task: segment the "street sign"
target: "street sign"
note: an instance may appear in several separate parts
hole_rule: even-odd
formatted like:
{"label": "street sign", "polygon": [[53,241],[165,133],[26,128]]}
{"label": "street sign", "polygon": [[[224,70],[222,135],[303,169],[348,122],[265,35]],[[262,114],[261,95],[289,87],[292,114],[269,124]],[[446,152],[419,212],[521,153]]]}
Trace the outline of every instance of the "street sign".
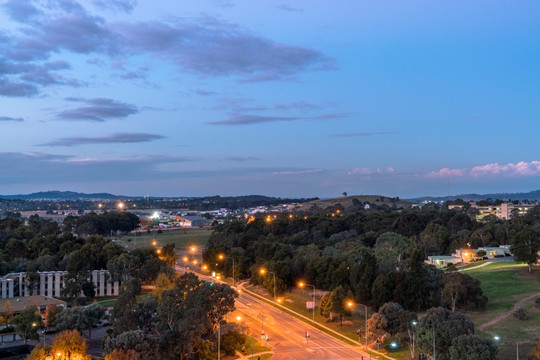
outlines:
{"label": "street sign", "polygon": [[312,310],[314,307],[314,302],[310,301],[306,302],[306,308],[310,310]]}

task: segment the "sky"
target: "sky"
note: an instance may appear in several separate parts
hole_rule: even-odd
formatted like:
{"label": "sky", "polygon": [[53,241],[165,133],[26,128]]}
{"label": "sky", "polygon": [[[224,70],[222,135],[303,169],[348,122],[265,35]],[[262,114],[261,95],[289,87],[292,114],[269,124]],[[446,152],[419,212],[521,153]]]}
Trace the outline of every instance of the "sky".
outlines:
{"label": "sky", "polygon": [[540,2],[535,0],[511,1],[458,0],[454,1],[246,0],[0,0],[0,194],[21,194],[51,190],[112,193],[117,195],[188,196],[258,194],[285,197],[329,197],[368,194],[406,197],[471,193],[522,192],[540,189],[540,49]]}

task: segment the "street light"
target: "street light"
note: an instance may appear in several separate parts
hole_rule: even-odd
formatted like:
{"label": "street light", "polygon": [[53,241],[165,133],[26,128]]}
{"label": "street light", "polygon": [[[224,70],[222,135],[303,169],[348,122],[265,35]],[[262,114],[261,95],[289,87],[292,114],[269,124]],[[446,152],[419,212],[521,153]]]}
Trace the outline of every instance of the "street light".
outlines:
{"label": "street light", "polygon": [[[233,256],[230,257],[233,263],[232,272],[233,288],[235,285],[235,260]],[[223,254],[219,254],[218,257],[219,260],[221,260],[225,259],[225,255]]]}
{"label": "street light", "polygon": [[[364,306],[365,310],[365,351],[369,350],[368,349],[368,330],[367,311],[367,305],[362,304],[358,304]],[[347,304],[348,307],[353,307],[354,305],[355,304],[351,301],[348,301]],[[371,352],[370,354],[370,359],[371,357]],[[360,342],[360,338],[359,336],[359,340]],[[358,335],[360,335],[359,333]]]}
{"label": "street light", "polygon": [[221,330],[220,332],[221,327],[221,323],[224,321],[227,321],[224,319],[220,319],[218,323],[218,355],[217,359],[220,360],[221,356],[220,355],[220,346]]}
{"label": "street light", "polygon": [[434,324],[431,324],[432,329],[433,341],[433,360],[436,360],[436,346],[435,329]]}
{"label": "street light", "polygon": [[[516,346],[516,359],[519,360],[519,344],[517,340],[515,340],[508,338],[508,340],[513,341],[515,342]],[[494,338],[495,341],[499,342],[501,341],[501,337],[497,335],[495,335]]]}
{"label": "street light", "polygon": [[414,358],[415,354],[415,340],[416,326],[418,325],[418,321],[417,320],[413,320],[411,323],[413,327],[412,332],[413,330],[412,345],[412,358]]}
{"label": "street light", "polygon": [[314,287],[313,288],[313,304],[312,302],[313,310],[313,316],[312,321],[314,324],[315,307],[315,286],[313,285],[308,284],[301,282],[299,284],[300,289],[306,286]]}
{"label": "street light", "polygon": [[274,303],[276,300],[276,275],[275,273],[271,271],[267,271],[266,269],[262,268],[261,267],[260,272],[263,275],[267,272],[271,274],[273,274],[274,296]]}

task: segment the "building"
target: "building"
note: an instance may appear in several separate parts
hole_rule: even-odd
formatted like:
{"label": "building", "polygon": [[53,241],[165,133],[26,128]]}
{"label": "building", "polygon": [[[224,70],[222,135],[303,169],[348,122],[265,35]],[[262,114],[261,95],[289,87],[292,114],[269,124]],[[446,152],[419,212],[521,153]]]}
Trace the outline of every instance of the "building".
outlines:
{"label": "building", "polygon": [[442,256],[428,256],[428,260],[425,262],[432,265],[434,265],[440,268],[442,267],[446,267],[452,264],[457,264],[462,262],[461,258],[454,256],[444,256],[440,255]]}
{"label": "building", "polygon": [[194,216],[175,216],[174,220],[179,223],[180,227],[202,227],[211,223],[210,221],[201,217],[201,216],[196,215]]}
{"label": "building", "polygon": [[60,306],[64,308],[68,305],[65,301],[50,297],[35,295],[33,296],[20,297],[8,299],[0,299],[0,313],[10,312],[14,314],[18,314],[25,309],[34,306],[36,306],[39,311],[45,311],[51,306]]}
{"label": "building", "polygon": [[[461,262],[467,263],[485,258],[492,260],[493,259],[509,256],[513,256],[510,252],[510,245],[501,245],[498,247],[480,247],[477,249],[456,249],[452,256],[461,259]],[[480,251],[484,251],[486,253],[481,258],[476,254]]]}
{"label": "building", "polygon": [[[8,299],[22,297],[35,296],[62,297],[62,291],[65,286],[64,277],[67,271],[50,271],[48,272],[38,272],[39,278],[39,283],[31,294],[26,281],[26,273],[10,273],[0,278],[0,299]],[[108,281],[108,270],[92,270],[90,276],[90,278],[93,283],[95,288],[96,296],[118,296],[120,283]]]}

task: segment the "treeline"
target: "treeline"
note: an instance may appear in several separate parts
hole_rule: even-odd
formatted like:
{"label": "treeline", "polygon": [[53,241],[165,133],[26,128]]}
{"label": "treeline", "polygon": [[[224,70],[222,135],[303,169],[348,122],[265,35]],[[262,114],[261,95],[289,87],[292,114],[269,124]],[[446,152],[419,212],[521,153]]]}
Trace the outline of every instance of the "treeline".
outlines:
{"label": "treeline", "polygon": [[[301,279],[315,285],[317,289],[331,291],[341,286],[346,292],[351,291],[356,300],[371,305],[376,309],[385,303],[391,301],[399,303],[407,310],[426,309],[443,304],[451,308],[462,308],[467,306],[484,307],[487,301],[481,291],[479,283],[464,275],[458,279],[465,290],[459,292],[458,299],[451,300],[453,292],[444,288],[454,283],[438,269],[423,262],[428,255],[448,254],[457,248],[491,246],[514,244],[523,235],[532,233],[538,244],[538,236],[535,229],[540,229],[540,208],[535,208],[526,216],[504,221],[493,219],[486,223],[477,222],[462,212],[426,208],[384,212],[362,211],[351,214],[338,213],[314,215],[309,217],[283,214],[274,219],[261,217],[249,223],[234,221],[216,227],[204,255],[204,261],[230,277],[234,258],[236,278],[248,278],[272,291],[274,278],[260,276],[259,269],[263,267],[276,274],[276,285],[279,292],[293,287]],[[216,261],[219,254],[225,254],[225,261]]]}
{"label": "treeline", "polygon": [[96,234],[101,235],[108,235],[112,233],[121,232],[125,233],[136,229],[139,225],[140,221],[137,215],[127,211],[122,211],[120,212],[106,212],[101,214],[97,214],[93,212],[80,216],[69,215],[64,219],[63,226],[65,231],[71,231],[79,234],[88,235],[92,235]]}
{"label": "treeline", "polygon": [[56,222],[41,218],[36,215],[30,216],[26,226],[19,214],[8,214],[5,218],[0,220],[0,274],[5,274],[11,272],[25,272],[30,263],[35,270],[46,271],[65,270],[70,256],[74,251],[82,251],[91,269],[105,269],[112,256],[118,255],[125,251],[121,246],[113,242],[104,240],[102,236],[85,238],[80,236],[75,236],[70,230],[86,235],[107,234],[111,231],[130,231],[138,225],[138,219],[135,215],[125,212],[118,213],[90,214],[80,217],[67,217],[64,228],[62,232]]}

